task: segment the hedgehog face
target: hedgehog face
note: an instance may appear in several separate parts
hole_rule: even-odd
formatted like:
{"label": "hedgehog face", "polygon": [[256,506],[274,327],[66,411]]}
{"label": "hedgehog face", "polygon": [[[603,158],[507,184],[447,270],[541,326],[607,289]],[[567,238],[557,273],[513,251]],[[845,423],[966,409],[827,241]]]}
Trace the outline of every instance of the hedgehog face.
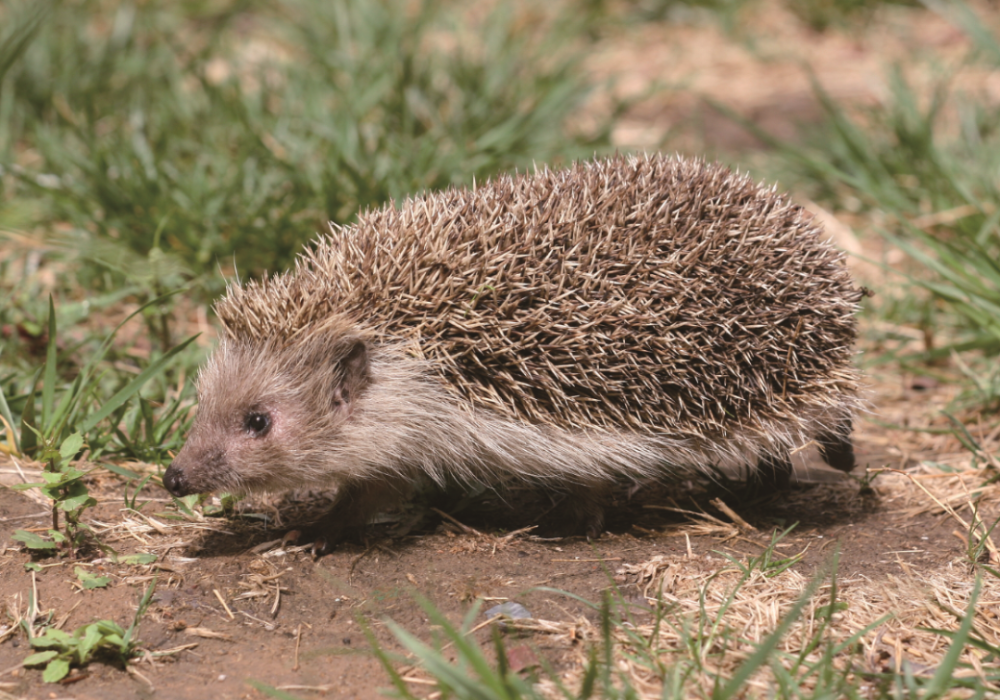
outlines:
{"label": "hedgehog face", "polygon": [[284,346],[223,342],[199,376],[199,410],[187,442],[163,476],[164,485],[174,496],[222,491],[244,494],[293,488],[338,477],[337,464],[329,464],[337,439],[368,382],[368,353],[365,341],[343,337],[322,342],[302,342]]}

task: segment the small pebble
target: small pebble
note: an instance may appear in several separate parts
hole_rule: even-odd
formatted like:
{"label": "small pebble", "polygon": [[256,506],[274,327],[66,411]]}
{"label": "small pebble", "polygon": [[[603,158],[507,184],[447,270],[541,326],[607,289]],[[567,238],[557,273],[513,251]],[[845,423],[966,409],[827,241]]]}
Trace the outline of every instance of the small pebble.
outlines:
{"label": "small pebble", "polygon": [[[488,619],[500,616],[505,616],[511,619],[529,619],[533,616],[524,606],[516,602],[508,601],[490,608],[484,613]],[[504,622],[499,622],[501,629],[505,627]]]}

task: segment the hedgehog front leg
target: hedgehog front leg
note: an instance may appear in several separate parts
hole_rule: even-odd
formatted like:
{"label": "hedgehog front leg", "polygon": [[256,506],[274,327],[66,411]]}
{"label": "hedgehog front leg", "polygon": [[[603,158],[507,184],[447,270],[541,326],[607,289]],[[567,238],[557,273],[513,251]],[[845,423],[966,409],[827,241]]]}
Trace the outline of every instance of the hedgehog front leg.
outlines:
{"label": "hedgehog front leg", "polygon": [[587,481],[567,484],[558,489],[563,493],[562,498],[555,508],[551,510],[547,519],[554,523],[553,534],[568,536],[584,534],[588,539],[597,539],[604,531],[606,508],[611,499],[612,483],[604,481]]}
{"label": "hedgehog front leg", "polygon": [[343,483],[338,492],[333,508],[310,528],[316,530],[317,538],[313,546],[314,553],[323,554],[328,552],[340,541],[364,528],[378,513],[394,507],[404,500],[410,493],[412,482],[401,477],[377,477],[371,478],[350,480]]}
{"label": "hedgehog front leg", "polygon": [[817,438],[821,455],[825,462],[836,469],[848,473],[855,469],[856,463],[851,435],[852,424],[850,419],[846,419],[839,424],[835,432],[820,434]]}

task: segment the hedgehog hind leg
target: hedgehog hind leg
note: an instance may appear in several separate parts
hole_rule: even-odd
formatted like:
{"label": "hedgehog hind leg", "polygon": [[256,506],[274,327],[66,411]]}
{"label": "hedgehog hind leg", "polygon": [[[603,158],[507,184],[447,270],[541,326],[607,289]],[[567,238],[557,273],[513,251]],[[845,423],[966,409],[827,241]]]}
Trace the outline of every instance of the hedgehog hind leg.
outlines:
{"label": "hedgehog hind leg", "polygon": [[856,462],[851,434],[852,421],[848,418],[841,422],[834,431],[823,433],[817,436],[816,440],[819,446],[821,456],[827,464],[842,472],[849,473],[855,468]]}
{"label": "hedgehog hind leg", "polygon": [[756,469],[751,476],[751,483],[754,488],[764,493],[789,490],[793,468],[790,457],[787,453],[765,453],[759,457]]}
{"label": "hedgehog hind leg", "polygon": [[606,509],[611,499],[611,483],[601,483],[587,487],[576,494],[580,500],[576,503],[577,521],[585,535],[589,539],[598,539],[604,531],[606,523]]}

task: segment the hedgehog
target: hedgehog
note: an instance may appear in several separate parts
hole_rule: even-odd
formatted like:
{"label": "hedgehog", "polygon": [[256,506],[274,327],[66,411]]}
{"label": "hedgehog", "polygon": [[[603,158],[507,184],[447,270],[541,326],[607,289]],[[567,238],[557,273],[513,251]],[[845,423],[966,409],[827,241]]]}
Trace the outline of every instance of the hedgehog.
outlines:
{"label": "hedgehog", "polygon": [[514,484],[548,489],[568,507],[566,521],[594,536],[601,532],[610,485],[620,480],[668,479],[733,463],[778,487],[788,484],[791,453],[813,442],[828,465],[848,473],[855,466],[850,424],[859,407],[859,374],[853,363],[857,314],[863,291],[853,285],[843,257],[811,216],[779,191],[718,164],[664,155],[618,156],[520,175],[502,175],[468,189],[451,188],[362,213],[353,226],[334,225],[298,258],[293,271],[229,287],[214,308],[223,329],[219,345],[198,376],[199,407],[189,436],[162,479],[174,496],[217,491],[244,494],[308,488],[337,489],[320,541],[332,543],[406,497],[417,480],[499,489]]}

